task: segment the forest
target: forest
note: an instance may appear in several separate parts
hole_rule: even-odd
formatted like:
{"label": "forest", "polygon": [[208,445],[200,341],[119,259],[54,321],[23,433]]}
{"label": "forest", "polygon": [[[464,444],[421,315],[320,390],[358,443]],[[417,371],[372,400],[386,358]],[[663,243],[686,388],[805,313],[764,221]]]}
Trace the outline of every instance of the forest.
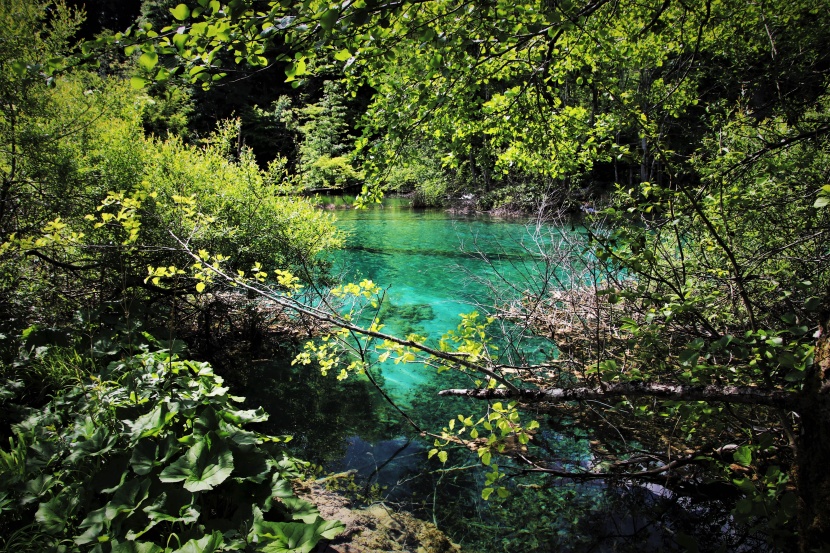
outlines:
{"label": "forest", "polygon": [[[436,396],[453,406],[455,419],[416,431],[429,442],[424,454],[443,475],[471,462],[486,471],[477,496],[486,504],[564,482],[656,487],[692,500],[689,513],[716,502],[724,514],[698,529],[670,528],[660,547],[670,551],[830,551],[830,39],[830,6],[803,0],[544,0],[540,2],[493,0],[129,0],[0,0],[0,550],[5,551],[185,552],[230,550],[309,553],[341,534],[344,527],[298,494],[296,483],[315,476],[313,465],[293,454],[290,431],[265,432],[281,413],[246,403],[237,390],[255,360],[271,356],[339,383],[368,382],[386,402],[379,366],[390,360],[449,377]],[[413,208],[529,219],[531,228],[580,228],[577,244],[537,242],[531,249],[540,270],[502,288],[486,313],[470,312],[442,335],[394,334],[384,324],[385,282],[343,281],[328,260],[347,240],[323,197],[354,195],[353,209],[367,209],[393,194],[407,197]],[[551,445],[574,428],[591,428],[590,463],[560,458]],[[511,537],[504,550],[545,551],[539,536]],[[541,359],[531,338],[552,344]]]}

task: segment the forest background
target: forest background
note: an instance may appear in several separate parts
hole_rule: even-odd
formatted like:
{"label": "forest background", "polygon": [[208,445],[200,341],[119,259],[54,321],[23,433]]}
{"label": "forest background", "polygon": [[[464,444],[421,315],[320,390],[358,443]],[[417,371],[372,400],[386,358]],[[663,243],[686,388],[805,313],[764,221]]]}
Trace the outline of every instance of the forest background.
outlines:
{"label": "forest background", "polygon": [[[267,418],[263,411],[242,409],[208,361],[227,377],[264,347],[290,348],[300,335],[322,333],[327,345],[307,345],[298,358],[349,378],[372,377],[369,351],[473,375],[470,387],[441,392],[481,400],[484,411],[430,431],[436,441],[429,454],[445,464],[453,448],[471,449],[490,471],[482,496],[504,496],[517,473],[547,474],[553,479],[644,481],[728,490],[735,535],[716,547],[821,550],[830,544],[830,447],[828,283],[828,10],[808,2],[498,2],[216,2],[88,2],[85,10],[58,2],[1,1],[0,86],[0,226],[2,407],[9,447],[2,450],[0,505],[5,548],[131,551],[246,550],[308,551],[340,530],[291,490],[304,465],[279,448],[288,439],[244,428]],[[530,333],[550,335],[561,354],[540,364],[524,365],[492,348],[492,322],[470,316],[431,347],[426,337],[385,335],[376,317],[362,328],[341,307],[376,309],[383,290],[371,282],[335,287],[320,254],[342,243],[330,215],[314,207],[309,192],[356,190],[362,205],[389,191],[410,193],[417,205],[538,213],[543,219],[582,210],[589,238],[579,252],[592,263],[565,289],[547,275],[494,310]],[[545,458],[542,432],[529,412],[551,424],[576,421],[606,429],[589,470]],[[680,533],[671,547],[704,550],[710,545]],[[322,303],[312,297],[323,287],[335,294]],[[557,252],[539,252],[554,264]]]}

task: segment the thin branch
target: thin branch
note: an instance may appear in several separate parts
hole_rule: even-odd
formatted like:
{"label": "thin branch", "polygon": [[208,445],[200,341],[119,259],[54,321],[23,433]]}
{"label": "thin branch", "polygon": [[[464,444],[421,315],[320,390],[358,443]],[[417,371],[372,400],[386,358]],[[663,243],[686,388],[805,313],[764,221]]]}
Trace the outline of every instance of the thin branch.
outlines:
{"label": "thin branch", "polygon": [[716,385],[697,386],[691,385],[676,385],[641,382],[635,382],[608,384],[601,388],[583,387],[535,389],[449,389],[438,392],[442,396],[459,396],[477,399],[515,399],[528,403],[597,400],[627,396],[634,397],[652,397],[665,400],[723,402],[770,406],[797,411],[801,404],[799,393],[751,387]]}
{"label": "thin branch", "polygon": [[[344,319],[335,313],[327,312],[301,303],[296,300],[280,295],[268,288],[261,288],[227,274],[213,265],[204,264],[206,268],[224,280],[298,313],[312,317],[320,321],[361,335],[380,339],[392,343],[414,349],[445,361],[457,364],[469,369],[483,374],[503,385],[509,390],[520,391],[515,385],[489,368],[469,361],[463,357],[456,354],[435,349],[413,340],[402,339],[392,335],[360,327]],[[198,263],[203,265],[203,260],[188,247],[178,236],[171,232],[171,236],[181,245],[183,251]]]}

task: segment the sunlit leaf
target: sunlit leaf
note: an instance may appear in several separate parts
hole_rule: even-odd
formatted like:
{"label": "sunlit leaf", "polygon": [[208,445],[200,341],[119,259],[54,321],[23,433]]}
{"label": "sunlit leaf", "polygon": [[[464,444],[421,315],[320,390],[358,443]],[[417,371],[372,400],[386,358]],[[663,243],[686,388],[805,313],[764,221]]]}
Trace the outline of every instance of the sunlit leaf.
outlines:
{"label": "sunlit leaf", "polygon": [[182,21],[186,19],[190,16],[190,8],[185,4],[178,4],[175,8],[171,8],[170,12],[176,20]]}
{"label": "sunlit leaf", "polygon": [[142,54],[139,58],[138,62],[140,67],[148,71],[153,69],[157,65],[158,61],[158,54],[154,51],[150,51]]}

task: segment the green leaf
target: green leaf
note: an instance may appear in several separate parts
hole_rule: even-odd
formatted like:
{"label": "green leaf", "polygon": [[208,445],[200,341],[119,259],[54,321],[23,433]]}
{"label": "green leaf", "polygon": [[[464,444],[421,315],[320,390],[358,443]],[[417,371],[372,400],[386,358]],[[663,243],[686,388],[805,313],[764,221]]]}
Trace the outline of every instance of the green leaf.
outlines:
{"label": "green leaf", "polygon": [[175,443],[173,435],[169,435],[162,442],[156,442],[151,439],[142,439],[134,448],[130,460],[130,464],[134,472],[139,475],[145,475],[151,472],[154,468],[163,466],[180,450],[179,446]]}
{"label": "green leaf", "polygon": [[815,201],[813,205],[813,207],[818,208],[826,207],[826,206],[830,205],[830,196],[819,196]]}
{"label": "green leaf", "polygon": [[75,537],[74,541],[77,545],[81,545],[98,542],[98,537],[104,528],[109,526],[111,519],[107,516],[105,506],[90,512],[84,520],[79,525],[79,529],[87,529],[80,535]]}
{"label": "green leaf", "polygon": [[178,33],[173,36],[172,41],[174,45],[179,51],[179,52],[183,51],[189,39],[189,35],[185,33]]}
{"label": "green leaf", "polygon": [[697,540],[693,537],[689,535],[682,533],[677,533],[675,537],[676,541],[680,545],[685,549],[686,553],[698,553],[699,550]]}
{"label": "green leaf", "polygon": [[272,541],[259,549],[268,553],[310,553],[316,546],[320,539],[332,539],[345,529],[344,525],[338,521],[328,521],[318,518],[311,524],[292,522],[286,523],[262,521],[260,515],[259,520],[255,520],[251,533],[258,537],[260,541],[268,540]]}
{"label": "green leaf", "polygon": [[12,71],[19,76],[21,76],[26,72],[27,64],[23,61],[19,60],[15,60],[11,65]]}
{"label": "green leaf", "polygon": [[176,415],[178,412],[179,404],[174,402],[165,402],[159,404],[150,412],[138,418],[135,422],[127,421],[127,424],[132,428],[131,437],[135,440],[152,436],[157,436]]}
{"label": "green leaf", "polygon": [[146,528],[133,537],[137,536],[145,532],[160,522],[180,522],[184,524],[193,524],[199,519],[200,513],[197,507],[193,505],[195,495],[181,488],[168,490],[155,497],[152,503],[142,508],[142,510],[151,522]]}
{"label": "green leaf", "polygon": [[35,519],[40,524],[40,529],[49,534],[58,534],[63,531],[79,499],[67,497],[65,493],[54,497],[47,502],[41,503],[35,515]]}
{"label": "green leaf", "polygon": [[111,520],[115,518],[121,513],[131,513],[141,505],[147,498],[150,485],[150,479],[141,478],[127,481],[118,488],[110,501],[105,508],[106,517]]}
{"label": "green leaf", "polygon": [[170,12],[176,20],[182,21],[186,19],[190,16],[190,10],[188,6],[184,4],[178,4],[175,8],[171,8]]}
{"label": "green leaf", "polygon": [[493,493],[494,489],[490,487],[486,487],[482,489],[481,496],[483,500],[487,501],[492,493]]}
{"label": "green leaf", "polygon": [[334,57],[337,61],[345,61],[352,57],[352,56],[351,52],[347,49],[343,49],[335,54]]}
{"label": "green leaf", "polygon": [[200,539],[192,539],[187,542],[180,548],[172,552],[174,553],[212,553],[216,551],[220,551],[225,539],[220,531],[215,531],[211,534],[205,536]]}
{"label": "green leaf", "polygon": [[145,88],[149,81],[144,78],[135,76],[130,78],[130,84],[133,89],[139,90]]}
{"label": "green leaf", "polygon": [[225,481],[230,475],[234,467],[232,453],[221,443],[215,452],[209,447],[206,439],[198,442],[188,450],[188,452],[166,468],[159,475],[159,479],[163,482],[175,482],[184,481],[184,488],[191,492],[208,491]]}
{"label": "green leaf", "polygon": [[448,454],[446,451],[439,451],[437,455],[441,463],[445,463],[447,462]]}
{"label": "green leaf", "polygon": [[279,474],[275,474],[273,483],[272,484],[271,492],[274,497],[282,498],[282,499],[294,496],[293,490],[290,481],[283,478]]}
{"label": "green leaf", "polygon": [[86,457],[95,457],[100,456],[110,451],[115,445],[117,441],[117,435],[112,434],[108,427],[102,426],[97,428],[89,439],[75,443],[71,449],[71,453],[64,461],[65,464],[72,464]]}
{"label": "green leaf", "polygon": [[320,17],[320,26],[325,30],[331,30],[334,26],[338,18],[338,10],[329,10],[324,12]]}
{"label": "green leaf", "polygon": [[157,65],[158,61],[158,54],[154,51],[143,53],[139,58],[138,62],[140,67],[148,71],[153,69]]}
{"label": "green leaf", "polygon": [[302,499],[295,497],[282,499],[283,505],[287,507],[291,512],[292,519],[301,521],[310,524],[314,522],[318,519],[320,514],[316,506]]}
{"label": "green leaf", "polygon": [[733,454],[733,458],[735,462],[743,466],[750,466],[752,459],[752,451],[750,447],[746,446],[740,446]]}
{"label": "green leaf", "polygon": [[19,503],[25,505],[36,501],[58,483],[55,477],[51,475],[40,474],[37,478],[29,481],[24,485],[24,492]]}

